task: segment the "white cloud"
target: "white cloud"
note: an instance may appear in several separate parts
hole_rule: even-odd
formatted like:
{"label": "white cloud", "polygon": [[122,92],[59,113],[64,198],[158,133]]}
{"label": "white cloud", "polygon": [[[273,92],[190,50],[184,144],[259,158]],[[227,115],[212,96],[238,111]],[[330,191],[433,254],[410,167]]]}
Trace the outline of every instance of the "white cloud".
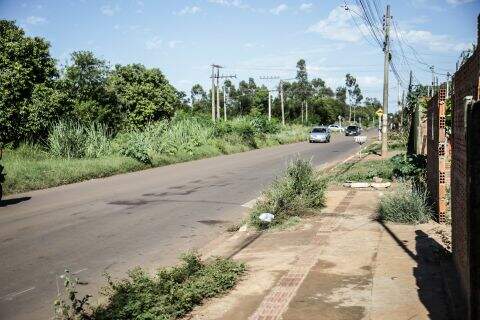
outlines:
{"label": "white cloud", "polygon": [[450,36],[442,34],[434,34],[430,31],[426,30],[410,30],[406,31],[400,31],[401,37],[406,40],[410,43],[421,47],[425,47],[432,51],[441,52],[453,51],[456,52],[463,50],[469,47],[469,44],[457,41]]}
{"label": "white cloud", "polygon": [[112,16],[119,12],[120,10],[120,9],[118,5],[113,6],[109,5],[105,5],[101,7],[100,10],[102,14],[108,16]]}
{"label": "white cloud", "polygon": [[197,6],[187,6],[181,10],[177,13],[175,14],[182,15],[193,15],[199,13],[201,10],[201,8]]}
{"label": "white cloud", "polygon": [[168,47],[172,49],[176,48],[179,45],[183,43],[183,41],[177,40],[173,40],[168,42]]}
{"label": "white cloud", "polygon": [[241,9],[248,9],[252,8],[248,5],[242,2],[242,0],[208,0],[208,2],[224,6],[229,7],[233,7]]}
{"label": "white cloud", "polygon": [[271,9],[270,12],[273,14],[278,15],[287,10],[288,10],[288,6],[285,4],[281,4],[276,7]]}
{"label": "white cloud", "polygon": [[[309,27],[307,31],[319,34],[326,39],[350,42],[359,42],[362,38],[362,33],[357,28],[353,22],[351,13],[340,7],[337,7],[331,11],[326,19],[320,21]],[[363,24],[360,27],[365,35],[369,32]],[[351,9],[361,11],[355,6],[350,6]]]}
{"label": "white cloud", "polygon": [[150,50],[157,49],[161,48],[163,43],[162,39],[160,39],[160,38],[156,36],[146,42],[145,44],[146,48]]}
{"label": "white cloud", "polygon": [[33,25],[42,25],[46,23],[47,23],[47,19],[43,17],[35,16],[28,16],[26,20],[27,23]]}
{"label": "white cloud", "polygon": [[299,8],[299,10],[305,12],[309,12],[311,11],[313,7],[313,3],[302,3]]}
{"label": "white cloud", "polygon": [[459,5],[469,3],[471,3],[477,0],[446,0],[446,2],[452,5]]}

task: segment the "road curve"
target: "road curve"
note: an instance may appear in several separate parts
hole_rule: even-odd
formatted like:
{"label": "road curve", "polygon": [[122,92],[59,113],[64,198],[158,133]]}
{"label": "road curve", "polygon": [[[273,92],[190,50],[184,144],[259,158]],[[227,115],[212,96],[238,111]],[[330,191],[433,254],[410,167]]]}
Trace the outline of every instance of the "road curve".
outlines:
{"label": "road curve", "polygon": [[125,271],[138,265],[151,269],[157,266],[175,263],[178,254],[192,248],[199,248],[220,234],[228,225],[241,219],[246,209],[242,205],[258,196],[261,190],[272,181],[292,158],[298,155],[304,158],[311,158],[315,165],[342,159],[360,149],[350,136],[334,135],[330,144],[311,144],[304,142],[183,163],[48,189],[8,197],[0,207],[0,319],[48,319],[52,314],[52,302],[56,297],[58,277],[66,267],[90,284],[84,289],[94,293],[104,282],[102,274],[105,270],[114,276],[124,275]]}

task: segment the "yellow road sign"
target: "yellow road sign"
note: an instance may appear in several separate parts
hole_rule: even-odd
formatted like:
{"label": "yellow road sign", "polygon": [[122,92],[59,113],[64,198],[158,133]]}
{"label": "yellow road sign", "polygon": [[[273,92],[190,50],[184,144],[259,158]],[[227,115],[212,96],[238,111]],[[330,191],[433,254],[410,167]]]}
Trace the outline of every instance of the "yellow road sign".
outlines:
{"label": "yellow road sign", "polygon": [[376,112],[376,115],[380,117],[381,116],[383,115],[383,110],[379,108]]}

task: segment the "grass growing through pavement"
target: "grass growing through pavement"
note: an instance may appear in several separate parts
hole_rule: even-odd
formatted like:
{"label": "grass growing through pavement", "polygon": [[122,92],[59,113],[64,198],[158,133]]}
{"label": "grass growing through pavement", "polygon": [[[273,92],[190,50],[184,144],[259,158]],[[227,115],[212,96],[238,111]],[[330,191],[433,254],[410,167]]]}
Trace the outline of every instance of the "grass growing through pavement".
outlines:
{"label": "grass growing through pavement", "polygon": [[[280,225],[287,221],[291,222],[308,213],[315,209],[323,207],[325,203],[325,182],[314,169],[309,161],[300,159],[296,159],[289,164],[283,176],[276,179],[263,193],[260,199],[253,208],[248,222],[259,229],[264,229]],[[260,213],[272,213],[275,217],[271,223],[264,223],[259,219]]]}
{"label": "grass growing through pavement", "polygon": [[379,214],[379,219],[383,221],[388,221],[392,222],[409,224],[426,223],[432,216],[432,211],[428,204],[428,195],[426,191],[414,186],[411,186],[408,182],[400,185],[398,190],[386,194],[380,199]]}
{"label": "grass growing through pavement", "polygon": [[128,278],[116,281],[108,277],[108,286],[101,292],[107,297],[107,303],[92,308],[88,303],[88,296],[86,297],[87,303],[80,303],[84,300],[76,298],[76,291],[70,286],[66,285],[65,297],[60,297],[55,303],[55,319],[68,320],[78,319],[101,320],[117,320],[148,319],[171,320],[181,318],[206,299],[221,294],[234,287],[245,270],[245,265],[227,258],[217,258],[204,263],[197,254],[190,253],[182,256],[182,263],[175,267],[159,269],[154,277],[139,268],[129,271]]}
{"label": "grass growing through pavement", "polygon": [[379,177],[389,181],[394,177],[394,164],[388,159],[380,159],[378,160],[374,160],[362,161],[354,163],[346,163],[338,165],[333,171],[329,173],[329,180],[334,182],[341,183],[349,181],[354,182],[358,182],[371,181],[375,177]]}

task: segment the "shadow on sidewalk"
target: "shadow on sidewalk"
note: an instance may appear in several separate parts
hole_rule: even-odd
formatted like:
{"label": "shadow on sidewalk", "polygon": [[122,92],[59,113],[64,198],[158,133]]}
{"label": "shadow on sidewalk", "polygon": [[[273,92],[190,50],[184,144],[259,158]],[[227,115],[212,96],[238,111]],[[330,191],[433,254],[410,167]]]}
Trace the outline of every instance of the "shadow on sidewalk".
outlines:
{"label": "shadow on sidewalk", "polygon": [[450,255],[446,251],[441,244],[424,232],[420,230],[416,230],[415,242],[416,254],[409,249],[402,240],[398,238],[394,232],[386,225],[382,221],[378,221],[392,238],[418,265],[412,270],[416,280],[417,289],[420,300],[429,313],[429,319],[436,320],[448,320],[453,318],[450,314],[448,305],[449,301],[442,274],[442,267],[441,262],[451,266],[452,262]]}

